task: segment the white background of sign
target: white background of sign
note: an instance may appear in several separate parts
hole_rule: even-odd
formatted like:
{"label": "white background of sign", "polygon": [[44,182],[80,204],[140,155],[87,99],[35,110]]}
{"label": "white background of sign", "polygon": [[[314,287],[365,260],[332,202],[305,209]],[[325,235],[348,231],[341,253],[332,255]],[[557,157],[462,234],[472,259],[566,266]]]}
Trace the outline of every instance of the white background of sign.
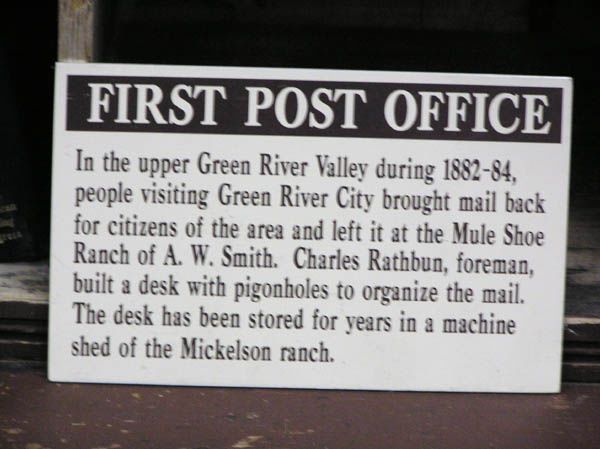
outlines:
{"label": "white background of sign", "polygon": [[[551,392],[559,390],[564,293],[570,139],[571,80],[559,78],[475,75],[240,68],[58,64],[56,74],[52,222],[49,360],[49,379],[59,381],[265,387],[458,391]],[[564,88],[561,144],[333,137],[245,136],[199,134],[66,131],[66,78],[68,74],[131,76],[270,79],[551,87]],[[455,221],[494,228],[500,242],[504,223],[515,223],[526,229],[545,232],[545,244],[538,248],[452,244],[451,224]],[[261,282],[281,282],[286,276],[297,283],[309,281],[330,286],[328,299],[267,299],[254,303],[245,298],[233,302],[233,284],[248,277]],[[271,347],[271,361],[197,360],[181,359],[181,337],[254,345]],[[449,274],[367,271],[369,247],[388,253],[416,250],[422,256],[442,257]],[[480,182],[442,181],[444,159],[449,158],[478,158],[485,169],[495,160],[509,161],[516,184],[491,181],[487,172]],[[453,210],[425,216],[417,212],[382,210],[379,201],[383,187],[395,193],[431,193],[434,189],[451,195]],[[191,205],[146,205],[140,200],[139,189],[151,186],[153,180],[164,186],[169,182],[212,191],[206,211]],[[422,285],[437,286],[440,298],[435,303],[395,301],[387,306],[360,298],[363,285],[411,285],[415,279]],[[534,276],[456,274],[456,255],[461,251],[472,258],[527,259]],[[361,270],[299,270],[292,265],[292,253],[297,246],[309,246],[318,253],[334,253],[336,249],[360,256]],[[105,231],[106,224],[122,215],[148,220],[178,222],[179,237],[109,237]],[[439,244],[417,244],[411,230],[409,243],[373,243],[367,238],[372,220],[384,224],[386,239],[392,226],[406,225],[412,230],[425,222],[445,230],[446,242]],[[442,322],[447,318],[476,318],[479,313],[517,322],[515,335],[444,334]],[[261,240],[212,238],[209,223],[219,217],[239,224],[243,235],[248,223],[282,224],[285,229],[284,240]],[[279,267],[271,269],[221,267],[221,246],[228,244],[240,249],[268,247]],[[120,181],[134,190],[134,203],[123,205],[75,204],[76,186],[114,186]],[[383,158],[399,163],[435,164],[435,182],[428,186],[421,180],[376,179],[373,175],[374,166]],[[365,181],[320,177],[314,160],[316,155],[346,156],[355,162],[370,163]],[[217,187],[226,181],[240,189],[272,191],[274,207],[236,207],[219,205],[216,200]],[[74,240],[99,248],[128,247],[131,265],[74,264]],[[304,190],[329,193],[328,208],[277,208],[279,184],[299,185]],[[195,162],[203,150],[214,158],[250,160],[253,176],[200,175]],[[192,160],[187,174],[173,174],[157,180],[137,171],[138,157],[178,157]],[[260,153],[278,153],[282,159],[308,162],[306,177],[257,176]],[[249,313],[296,314],[303,309],[303,330],[260,330],[247,328]],[[337,189],[344,184],[374,194],[376,204],[368,213],[336,207],[334,200]],[[502,212],[504,191],[516,197],[532,197],[539,191],[545,199],[546,214],[509,214]],[[179,280],[179,296],[143,296],[134,291],[145,272],[159,280],[172,275]],[[482,195],[487,190],[498,191],[498,213],[458,212],[454,202],[461,195]],[[74,271],[82,278],[105,272],[114,278],[114,294],[85,294],[73,292]],[[224,280],[230,293],[225,298],[204,298],[187,294],[187,280],[200,280],[204,274]],[[319,347],[320,341],[328,348],[329,362],[281,362],[280,347]],[[120,303],[135,311],[146,305],[154,312],[154,326],[115,325],[110,318]],[[503,288],[510,282],[519,282],[523,304],[482,304],[479,298],[482,288]],[[242,327],[235,329],[202,328],[198,323],[198,308],[211,312],[239,313]],[[363,225],[363,241],[338,243],[327,238],[333,218],[342,224],[354,219]],[[391,331],[346,332],[347,316],[390,317]],[[80,339],[102,342],[110,335],[111,356],[88,357],[72,355],[72,344]],[[306,243],[289,238],[293,224],[315,224],[324,219],[326,239]],[[90,303],[93,308],[106,310],[107,324],[77,324],[74,302]],[[101,156],[111,151],[131,159],[130,173],[103,172]],[[451,303],[446,300],[446,287],[455,281],[476,291],[473,303]],[[161,326],[160,311],[164,305],[170,310],[191,313],[190,327]],[[146,358],[144,342],[153,338],[173,346],[173,358]],[[75,215],[101,222],[97,236],[74,235]],[[208,244],[212,266],[195,266],[191,259],[189,244]],[[322,315],[339,316],[335,330],[313,330],[312,317],[315,308]],[[136,263],[136,252],[157,244],[157,265],[145,268]],[[184,224],[204,216],[204,234],[202,239],[185,237]],[[94,158],[95,171],[76,171],[77,149]],[[400,312],[417,320],[417,332],[399,332]],[[171,242],[182,266],[162,266],[165,249]],[[355,286],[353,300],[337,299],[337,282]],[[118,355],[120,343],[130,343],[134,336],[137,342],[136,357]],[[131,280],[132,294],[121,294],[121,281]],[[423,330],[427,317],[435,322],[433,333]]]}

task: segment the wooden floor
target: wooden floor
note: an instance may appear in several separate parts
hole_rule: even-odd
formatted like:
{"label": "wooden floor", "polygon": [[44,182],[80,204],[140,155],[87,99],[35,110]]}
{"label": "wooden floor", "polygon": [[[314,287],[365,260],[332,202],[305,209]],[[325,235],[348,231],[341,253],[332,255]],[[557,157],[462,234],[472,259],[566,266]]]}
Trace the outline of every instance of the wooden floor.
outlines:
{"label": "wooden floor", "polygon": [[600,448],[600,384],[565,384],[560,395],[543,395],[359,392],[303,390],[241,389],[61,384],[48,382],[43,371],[32,369],[0,369],[0,448],[12,449],[75,448],[137,449],[287,448],[291,449],[452,448],[545,448]]}

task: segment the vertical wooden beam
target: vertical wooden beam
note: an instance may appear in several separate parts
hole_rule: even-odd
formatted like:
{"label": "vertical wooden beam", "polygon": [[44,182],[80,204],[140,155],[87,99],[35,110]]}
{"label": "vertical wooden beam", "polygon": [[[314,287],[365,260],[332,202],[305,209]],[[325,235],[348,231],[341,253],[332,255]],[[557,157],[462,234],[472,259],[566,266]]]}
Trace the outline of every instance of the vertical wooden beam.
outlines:
{"label": "vertical wooden beam", "polygon": [[73,62],[93,62],[98,60],[99,32],[99,0],[59,0],[59,8],[58,60],[62,62],[70,61]]}

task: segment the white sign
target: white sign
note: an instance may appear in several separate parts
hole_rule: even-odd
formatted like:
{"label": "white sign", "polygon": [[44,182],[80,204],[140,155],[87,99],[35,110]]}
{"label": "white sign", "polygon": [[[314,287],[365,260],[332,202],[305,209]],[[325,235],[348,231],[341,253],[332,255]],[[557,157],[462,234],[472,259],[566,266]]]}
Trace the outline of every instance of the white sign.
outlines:
{"label": "white sign", "polygon": [[59,381],[301,388],[519,392],[557,392],[560,387],[572,86],[568,78],[352,71],[85,64],[58,64],[56,73],[52,220],[49,379]]}

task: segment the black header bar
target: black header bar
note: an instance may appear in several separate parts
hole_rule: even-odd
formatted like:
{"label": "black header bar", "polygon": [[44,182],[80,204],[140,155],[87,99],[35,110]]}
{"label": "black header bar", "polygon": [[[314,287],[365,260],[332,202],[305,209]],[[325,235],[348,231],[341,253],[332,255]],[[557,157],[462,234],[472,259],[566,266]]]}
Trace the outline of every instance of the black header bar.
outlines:
{"label": "black header bar", "polygon": [[562,88],[498,86],[282,80],[107,76],[71,76],[67,79],[67,131],[138,132],[349,137],[524,142],[561,143]]}

